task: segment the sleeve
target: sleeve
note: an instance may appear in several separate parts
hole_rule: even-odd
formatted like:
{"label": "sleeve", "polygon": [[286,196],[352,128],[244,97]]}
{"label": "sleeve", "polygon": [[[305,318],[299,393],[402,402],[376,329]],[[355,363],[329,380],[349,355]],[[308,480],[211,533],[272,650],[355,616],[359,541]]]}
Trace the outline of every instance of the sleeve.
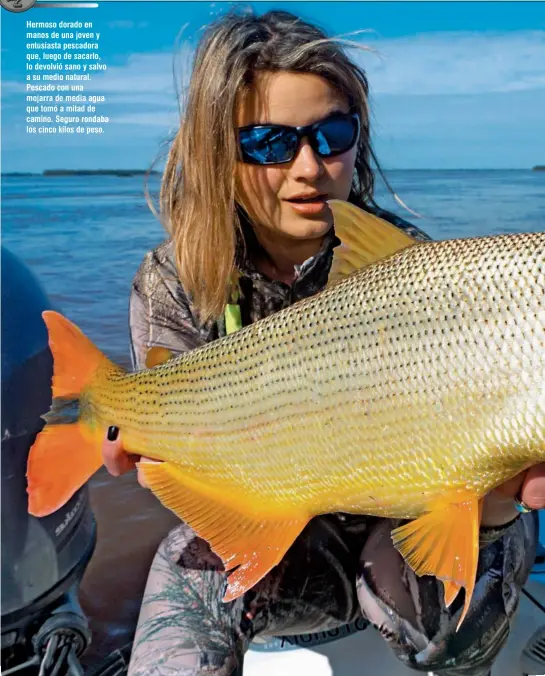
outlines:
{"label": "sleeve", "polygon": [[130,661],[129,675],[137,676],[242,676],[243,654],[250,640],[243,629],[250,624],[243,619],[248,607],[243,596],[230,603],[223,603],[225,578],[222,562],[210,549],[185,523],[172,529],[161,543],[153,561],[142,600]]}
{"label": "sleeve", "polygon": [[512,619],[517,608],[521,592],[535,559],[538,528],[537,513],[530,513],[516,518],[508,527],[498,531],[499,537],[492,537],[485,531],[482,536],[476,587],[469,611],[459,630],[455,631],[463,601],[462,592],[448,610],[443,603],[443,584],[430,576],[417,577],[393,547],[389,534],[392,527],[392,521],[383,520],[374,527],[364,547],[357,584],[358,598],[363,614],[381,633],[399,659],[411,668],[444,676],[489,676],[492,664],[507,640]]}
{"label": "sleeve", "polygon": [[163,347],[177,354],[196,348],[204,342],[201,336],[189,302],[178,279],[175,268],[170,256],[164,250],[158,249],[147,254],[136,274],[132,284],[129,302],[129,328],[133,369],[144,369],[147,351],[153,346]]}

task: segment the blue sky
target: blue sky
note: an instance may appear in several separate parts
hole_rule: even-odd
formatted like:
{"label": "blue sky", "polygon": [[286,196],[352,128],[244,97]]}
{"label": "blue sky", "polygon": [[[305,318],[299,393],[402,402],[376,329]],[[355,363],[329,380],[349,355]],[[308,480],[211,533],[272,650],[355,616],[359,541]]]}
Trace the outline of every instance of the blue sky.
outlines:
{"label": "blue sky", "polygon": [[[357,58],[369,74],[375,149],[384,168],[526,168],[545,162],[545,2],[331,2],[262,2],[252,3],[260,12],[272,8],[286,8],[320,24],[333,36],[360,29],[370,31],[357,38],[380,54],[358,51]],[[128,1],[100,2],[97,9],[36,8],[18,15],[1,10],[2,62],[2,171],[41,171],[47,168],[147,168],[176,128],[177,110],[172,71],[177,33],[185,26],[177,56],[178,79],[187,81],[193,47],[204,24],[237,2],[134,2]],[[26,135],[25,66],[26,21],[93,21],[95,31],[101,31],[100,53],[108,71],[94,75],[87,93],[104,94],[108,100],[98,111],[112,119],[101,137]]]}

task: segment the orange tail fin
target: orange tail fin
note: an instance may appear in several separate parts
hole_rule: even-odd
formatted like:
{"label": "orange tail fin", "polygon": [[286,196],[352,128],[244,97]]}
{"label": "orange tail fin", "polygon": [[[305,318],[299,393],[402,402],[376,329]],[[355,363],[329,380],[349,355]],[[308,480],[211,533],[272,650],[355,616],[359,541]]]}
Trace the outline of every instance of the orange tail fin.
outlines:
{"label": "orange tail fin", "polygon": [[68,397],[77,398],[83,389],[88,385],[99,366],[108,361],[106,356],[84,335],[78,327],[62,315],[53,311],[45,311],[42,315],[47,327],[49,335],[49,344],[54,360],[54,368],[52,386],[53,397]]}
{"label": "orange tail fin", "polygon": [[[27,466],[27,473],[29,501],[29,513],[35,516],[45,516],[59,509],[102,465],[100,445],[82,421],[70,424],[48,424],[39,434],[30,451]],[[52,386],[53,397],[77,399],[81,393],[91,382],[98,369],[109,364],[108,358],[71,322],[59,313],[47,311],[42,315],[49,331],[49,343],[54,359]]]}
{"label": "orange tail fin", "polygon": [[84,435],[81,423],[58,425],[47,425],[39,434],[30,452],[27,467],[27,488],[29,499],[28,510],[31,515],[39,517],[46,516],[61,508],[72,496],[102,465],[102,458],[99,445]]}

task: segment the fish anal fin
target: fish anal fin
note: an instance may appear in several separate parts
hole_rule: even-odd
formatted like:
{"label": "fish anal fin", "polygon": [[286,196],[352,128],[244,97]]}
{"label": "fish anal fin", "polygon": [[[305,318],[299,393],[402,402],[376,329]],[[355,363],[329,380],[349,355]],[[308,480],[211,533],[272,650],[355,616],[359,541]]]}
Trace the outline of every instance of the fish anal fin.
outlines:
{"label": "fish anal fin", "polygon": [[453,581],[444,581],[444,597],[445,605],[448,609],[456,598],[461,588],[459,584]]}
{"label": "fish anal fin", "polygon": [[464,620],[469,608],[475,585],[479,552],[479,531],[481,507],[475,494],[464,490],[453,490],[431,505],[428,512],[422,516],[392,531],[392,538],[395,546],[417,575],[432,575],[445,582],[445,601],[448,606],[452,603],[461,588],[465,588],[465,597],[463,610],[457,626],[457,631]]}
{"label": "fish anal fin", "polygon": [[145,364],[146,368],[153,368],[153,367],[166,362],[174,356],[173,352],[167,348],[162,347],[158,346],[153,346],[146,352]]}
{"label": "fish anal fin", "polygon": [[29,498],[28,510],[31,515],[39,517],[46,516],[61,508],[83,484],[100,468],[103,463],[100,447],[100,441],[93,438],[92,433],[88,433],[83,423],[71,423],[73,424],[47,425],[38,435],[30,450],[27,465],[27,490]]}
{"label": "fish anal fin", "polygon": [[419,242],[399,228],[385,220],[342,200],[329,200],[328,205],[333,213],[335,232],[342,244],[334,249],[333,260],[329,278],[328,285],[335,284],[356,271],[410,246],[414,245]]}
{"label": "fish anal fin", "polygon": [[139,463],[139,468],[150,488],[163,504],[189,525],[198,535],[209,543],[211,548],[222,560],[225,570],[229,571],[238,566],[229,576],[224,601],[230,601],[240,596],[266,575],[281,559],[308,522],[310,517],[303,514],[269,511],[265,510],[260,506],[259,510],[251,510],[243,500],[234,498],[219,488],[202,483],[171,463],[145,463]]}

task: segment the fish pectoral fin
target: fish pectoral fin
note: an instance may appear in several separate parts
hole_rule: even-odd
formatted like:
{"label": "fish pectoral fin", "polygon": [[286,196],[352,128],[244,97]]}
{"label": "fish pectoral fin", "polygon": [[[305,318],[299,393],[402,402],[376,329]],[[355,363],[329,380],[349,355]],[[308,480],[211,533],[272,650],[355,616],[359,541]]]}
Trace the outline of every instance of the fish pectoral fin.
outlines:
{"label": "fish pectoral fin", "polygon": [[160,364],[164,363],[174,357],[174,353],[170,350],[166,348],[158,346],[153,346],[147,351],[145,359],[145,364],[146,368],[152,368]]}
{"label": "fish pectoral fin", "polygon": [[310,516],[296,513],[278,513],[254,510],[237,496],[229,495],[217,487],[207,485],[190,476],[178,467],[170,463],[144,463],[139,463],[139,468],[150,488],[163,504],[189,525],[198,535],[209,543],[212,549],[222,560],[226,572],[235,569],[228,577],[228,585],[223,601],[230,601],[240,596],[266,575],[281,559],[308,522]]}
{"label": "fish pectoral fin", "polygon": [[414,245],[419,242],[394,225],[350,203],[339,200],[329,200],[328,204],[333,213],[335,233],[341,241],[340,245],[334,249],[333,260],[328,282],[329,287],[362,268],[410,246]]}
{"label": "fish pectoral fin", "polygon": [[415,520],[392,531],[392,539],[395,546],[417,575],[433,575],[445,583],[445,602],[448,607],[453,602],[461,588],[465,587],[465,598],[463,610],[457,626],[457,631],[464,620],[469,608],[475,585],[479,551],[479,530],[481,511],[481,506],[476,496],[470,492],[451,491],[431,506],[430,511]]}

